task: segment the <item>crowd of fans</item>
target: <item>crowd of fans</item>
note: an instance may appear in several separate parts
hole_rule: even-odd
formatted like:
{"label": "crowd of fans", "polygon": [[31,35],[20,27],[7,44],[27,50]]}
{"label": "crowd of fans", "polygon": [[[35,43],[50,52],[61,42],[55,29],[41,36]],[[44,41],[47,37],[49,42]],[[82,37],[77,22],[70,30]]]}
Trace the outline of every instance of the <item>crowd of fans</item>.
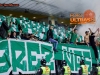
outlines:
{"label": "crowd of fans", "polygon": [[[40,30],[43,28],[38,29],[37,27],[38,31],[37,29],[34,33],[26,33],[22,30],[24,30],[22,25],[21,24],[23,23],[18,23],[18,24],[15,22],[11,20],[9,20],[9,23],[7,19],[8,18],[4,18],[3,20],[0,19],[0,23],[2,20],[2,22],[0,26],[0,39],[10,39],[10,38],[14,39],[18,40],[16,39],[24,40],[39,41],[49,42],[53,44],[53,50],[56,52],[58,52],[57,48],[57,44],[60,43],[71,44],[80,45],[84,45],[91,46],[93,48],[96,59],[97,60],[98,60],[98,56],[97,47],[95,46],[99,46],[100,48],[100,34],[99,29],[100,31],[99,27],[94,33],[89,27],[89,30],[84,32],[85,34],[85,36],[80,35],[78,34],[78,30],[75,28],[77,28],[76,24],[73,28],[67,28],[57,26],[59,27],[57,27],[53,25],[49,25],[47,26],[47,30],[42,30],[42,31]],[[18,31],[14,30],[11,30],[14,25],[17,26],[18,26]],[[41,32],[39,34],[39,31],[41,31]]]}
{"label": "crowd of fans", "polygon": [[[82,36],[77,33],[77,31],[76,26],[77,28],[76,24],[75,27],[71,28],[66,27],[68,28],[60,27],[52,26],[54,25],[48,25],[48,27],[47,31],[42,31],[40,34],[37,30],[35,33],[23,33],[23,30],[21,24],[20,26],[20,22],[19,24],[15,24],[17,23],[11,20],[10,20],[9,24],[7,19],[4,19],[1,24],[0,29],[0,37],[4,39],[4,38],[7,39],[11,38],[16,39],[28,40],[37,41],[49,41],[51,40],[48,40],[48,34],[50,35],[49,36],[52,35],[52,39],[55,39],[51,41],[53,41],[55,40],[59,42],[57,43],[66,43],[70,44],[69,43],[71,44],[88,45],[89,47],[90,43],[89,45],[90,41],[89,36],[90,36],[90,32],[92,32],[90,28],[88,32],[87,30],[85,33],[84,39],[83,37],[84,36]],[[95,43],[97,46],[100,45],[100,38],[99,29],[97,30],[98,32],[99,33],[95,36],[97,37],[95,41]],[[18,25],[18,31],[13,31],[15,30],[11,31],[12,24],[13,25],[15,25],[13,24]],[[50,26],[52,27],[52,29],[53,33],[51,35],[51,33],[49,34],[48,31],[48,29],[50,33]],[[59,29],[59,28],[60,28],[60,32]],[[43,38],[44,37],[46,38]]]}
{"label": "crowd of fans", "polygon": [[[58,52],[57,47],[58,43],[72,44],[77,45],[84,45],[91,46],[94,52],[96,60],[98,60],[98,53],[97,46],[99,46],[100,48],[100,31],[99,33],[100,29],[99,28],[94,32],[89,28],[88,27],[88,31],[83,32],[85,33],[85,36],[83,36],[78,34],[77,25],[76,25],[72,28],[67,28],[69,27],[65,28],[60,26],[45,24],[41,24],[38,22],[34,23],[36,22],[30,20],[20,19],[23,17],[19,18],[19,22],[18,24],[18,19],[15,18],[14,22],[12,17],[10,21],[9,19],[9,23],[7,19],[8,18],[3,17],[3,20],[1,17],[0,22],[2,22],[0,26],[0,38],[3,39],[8,39],[10,38],[24,40],[39,41],[49,42],[53,44],[53,50],[56,52]],[[32,32],[33,30],[35,32]],[[29,32],[30,30],[31,32]]]}

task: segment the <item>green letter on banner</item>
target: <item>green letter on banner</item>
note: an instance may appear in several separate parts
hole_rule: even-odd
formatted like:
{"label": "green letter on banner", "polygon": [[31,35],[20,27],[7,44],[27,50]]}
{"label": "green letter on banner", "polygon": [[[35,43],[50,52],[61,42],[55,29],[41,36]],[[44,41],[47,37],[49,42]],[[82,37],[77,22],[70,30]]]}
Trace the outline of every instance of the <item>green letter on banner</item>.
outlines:
{"label": "green letter on banner", "polygon": [[17,42],[13,41],[11,41],[11,48],[12,54],[12,58],[13,62],[12,60],[13,71],[16,72],[18,67],[20,69],[23,71],[27,71],[26,61],[25,52],[25,46],[24,42],[15,41]]}
{"label": "green letter on banner", "polygon": [[9,58],[9,51],[7,45],[8,47],[8,45],[7,41],[2,41],[4,42],[0,42],[0,73],[3,73],[8,71],[11,66]]}
{"label": "green letter on banner", "polygon": [[52,47],[51,44],[48,44],[44,43],[47,45],[41,44],[41,51],[43,55],[44,59],[45,58],[47,62],[47,64],[50,68],[52,73],[56,72],[55,71],[54,56],[54,53],[50,52],[52,51]]}
{"label": "green letter on banner", "polygon": [[77,48],[73,48],[74,54],[75,54],[74,57],[75,67],[75,71],[78,71],[80,67],[80,61],[82,58],[82,50]]}
{"label": "green letter on banner", "polygon": [[70,66],[71,70],[74,70],[74,64],[73,59],[73,55],[72,53],[71,55],[72,51],[71,49],[66,47],[67,46],[62,46],[62,50],[64,51],[64,60],[66,60],[67,64]]}
{"label": "green letter on banner", "polygon": [[35,43],[31,42],[33,43],[29,42],[27,44],[27,48],[28,52],[27,50],[28,54],[28,59],[29,71],[35,72],[40,66],[40,61],[39,61],[41,57],[42,56],[38,56],[40,55],[39,47],[39,43]]}

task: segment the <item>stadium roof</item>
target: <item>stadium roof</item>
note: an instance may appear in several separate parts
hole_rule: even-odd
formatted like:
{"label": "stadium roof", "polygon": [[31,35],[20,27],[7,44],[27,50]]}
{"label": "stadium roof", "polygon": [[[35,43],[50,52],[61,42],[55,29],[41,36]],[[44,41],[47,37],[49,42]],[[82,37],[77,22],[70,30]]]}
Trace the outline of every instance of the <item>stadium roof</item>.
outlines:
{"label": "stadium roof", "polygon": [[17,11],[27,12],[34,13],[38,13],[50,15],[54,15],[59,17],[63,17],[64,18],[69,17],[69,13],[72,12],[83,12],[88,9],[90,9],[94,11],[97,11],[100,6],[100,0],[0,0],[1,5],[2,4],[6,3],[5,4],[13,3],[14,4],[19,4],[19,7],[0,7],[0,9],[10,10]]}

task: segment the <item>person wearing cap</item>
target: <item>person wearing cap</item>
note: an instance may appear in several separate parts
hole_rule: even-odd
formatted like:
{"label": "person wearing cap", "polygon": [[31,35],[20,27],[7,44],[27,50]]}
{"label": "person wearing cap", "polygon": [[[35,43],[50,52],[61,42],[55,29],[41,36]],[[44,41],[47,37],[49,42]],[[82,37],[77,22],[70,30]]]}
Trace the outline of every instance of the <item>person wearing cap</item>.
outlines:
{"label": "person wearing cap", "polygon": [[88,75],[88,68],[85,64],[84,60],[81,60],[80,63],[79,75]]}
{"label": "person wearing cap", "polygon": [[71,70],[69,66],[67,66],[67,64],[65,60],[63,60],[62,63],[62,67],[60,71],[61,74],[64,75],[71,75]]}
{"label": "person wearing cap", "polygon": [[37,71],[36,75],[51,75],[51,73],[50,68],[46,65],[46,61],[47,60],[43,59],[41,61],[41,66],[39,70]]}

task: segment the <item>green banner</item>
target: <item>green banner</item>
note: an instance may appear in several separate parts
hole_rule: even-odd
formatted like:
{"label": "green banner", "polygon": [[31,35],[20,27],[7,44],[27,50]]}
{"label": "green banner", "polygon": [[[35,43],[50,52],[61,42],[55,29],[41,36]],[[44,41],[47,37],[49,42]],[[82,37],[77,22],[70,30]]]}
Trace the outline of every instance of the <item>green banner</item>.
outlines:
{"label": "green banner", "polygon": [[[85,60],[86,66],[87,64],[89,68],[89,72],[92,66],[92,63],[96,63],[94,56],[94,54],[92,48],[87,46],[82,46],[66,44],[58,44],[57,50],[59,51],[58,53],[54,53],[53,50],[52,44],[51,44],[44,42],[38,41],[34,41],[18,40],[10,39],[8,40],[4,40],[0,41],[0,75],[8,75],[12,70],[13,74],[18,74],[18,72],[22,72],[24,74],[35,74],[38,69],[39,69],[41,65],[40,66],[40,61],[43,57],[44,58],[47,60],[47,64],[50,68],[52,73],[55,73],[55,61],[53,60],[66,60],[69,66],[70,66],[73,73],[77,73],[80,66],[79,63],[80,60],[83,59]],[[99,49],[98,52],[100,52]]]}

